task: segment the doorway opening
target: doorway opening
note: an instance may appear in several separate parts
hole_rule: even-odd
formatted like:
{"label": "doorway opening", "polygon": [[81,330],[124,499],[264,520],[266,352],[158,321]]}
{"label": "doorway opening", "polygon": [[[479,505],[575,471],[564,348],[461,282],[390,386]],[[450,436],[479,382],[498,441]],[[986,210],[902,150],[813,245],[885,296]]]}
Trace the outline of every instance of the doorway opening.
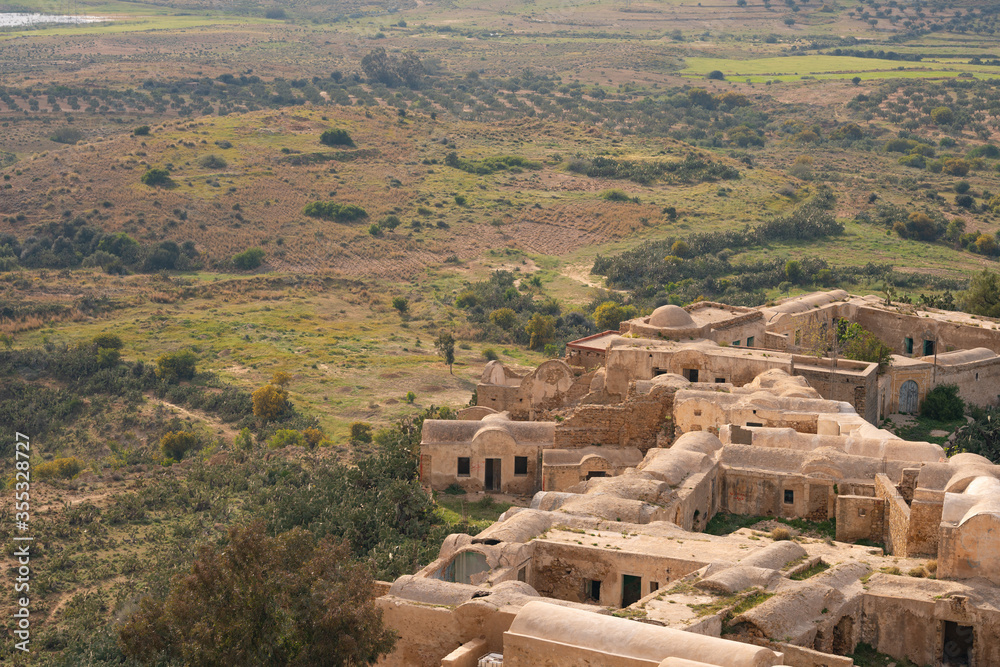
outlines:
{"label": "doorway opening", "polygon": [[625,608],[638,601],[642,597],[641,590],[641,576],[623,575],[622,592],[622,602],[621,607]]}
{"label": "doorway opening", "polygon": [[485,461],[485,476],[484,485],[486,491],[495,491],[499,492],[501,489],[501,459],[497,458],[487,458]]}

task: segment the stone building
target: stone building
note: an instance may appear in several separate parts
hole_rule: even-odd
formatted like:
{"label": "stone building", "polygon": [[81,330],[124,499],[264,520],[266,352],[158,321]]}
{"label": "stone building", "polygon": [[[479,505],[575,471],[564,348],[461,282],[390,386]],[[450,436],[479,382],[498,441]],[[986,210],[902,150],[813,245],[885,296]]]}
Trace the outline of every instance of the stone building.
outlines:
{"label": "stone building", "polygon": [[[515,390],[503,399],[547,421],[519,423],[480,406],[464,421],[425,423],[423,450],[433,485],[456,483],[449,461],[461,450],[474,457],[501,459],[500,471],[524,450],[537,453],[530,479],[538,491],[528,507],[513,507],[480,535],[452,535],[444,541],[438,559],[413,575],[399,578],[378,601],[387,623],[401,635],[396,651],[382,662],[388,665],[712,665],[849,666],[855,646],[862,641],[889,655],[921,664],[1000,665],[1000,467],[969,453],[947,458],[938,444],[905,441],[867,421],[850,402],[825,398],[812,380],[746,346],[758,376],[731,375],[716,383],[681,377],[671,365],[647,378],[613,378],[614,347],[608,355],[609,367],[580,372],[550,363],[545,372],[516,376],[494,365],[487,380]],[[836,539],[790,541],[745,527],[723,536],[702,532],[718,512],[822,522],[836,516]],[[662,341],[641,350],[646,356],[674,343]],[[959,363],[977,363],[989,358],[977,352]]]}

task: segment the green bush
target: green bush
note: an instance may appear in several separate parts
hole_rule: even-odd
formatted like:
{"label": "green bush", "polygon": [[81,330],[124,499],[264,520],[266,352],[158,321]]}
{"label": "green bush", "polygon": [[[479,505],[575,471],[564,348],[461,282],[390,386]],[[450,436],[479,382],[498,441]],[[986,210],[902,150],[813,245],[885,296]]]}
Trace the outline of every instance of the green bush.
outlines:
{"label": "green bush", "polygon": [[257,268],[262,264],[266,254],[264,250],[258,247],[253,247],[233,256],[233,263],[235,267],[241,270],[252,270]]}
{"label": "green bush", "polygon": [[165,353],[156,359],[156,376],[169,383],[176,383],[182,380],[190,380],[195,376],[197,357],[191,350],[182,350],[170,353]]}
{"label": "green bush", "polygon": [[170,173],[168,170],[161,168],[149,168],[142,176],[140,180],[145,185],[153,187],[163,185],[168,185],[172,182],[170,177]]}
{"label": "green bush", "polygon": [[96,336],[92,339],[93,344],[100,348],[120,350],[124,347],[124,343],[118,335],[109,333],[103,333]]}
{"label": "green bush", "polygon": [[181,461],[189,451],[198,447],[200,443],[198,436],[192,432],[188,431],[177,431],[168,433],[161,438],[160,445],[161,451],[165,458],[177,461]]}
{"label": "green bush", "polygon": [[353,422],[350,426],[350,439],[355,442],[366,443],[372,442],[372,428],[370,424],[362,422]]}
{"label": "green bush", "polygon": [[306,441],[305,437],[300,431],[292,429],[278,429],[275,433],[268,441],[268,446],[272,449],[280,449],[289,446],[298,446],[302,447],[306,446]]}
{"label": "green bush", "polygon": [[65,458],[60,458],[34,465],[33,474],[35,479],[43,481],[54,479],[71,479],[81,472],[85,467],[82,461],[74,457],[69,457]]}
{"label": "green bush", "polygon": [[133,136],[148,136],[150,133],[150,126],[146,125],[142,125],[137,127],[133,129]]}
{"label": "green bush", "polygon": [[304,210],[304,214],[311,217],[322,218],[333,220],[340,222],[349,222],[368,217],[366,210],[359,206],[352,204],[342,204],[335,202],[328,202],[316,201],[307,205]]}
{"label": "green bush", "polygon": [[949,384],[936,386],[928,392],[920,406],[920,412],[921,416],[941,421],[953,421],[963,417],[965,410],[965,403],[958,395],[958,385]]}
{"label": "green bush", "polygon": [[58,143],[70,144],[74,144],[81,140],[84,136],[83,132],[75,128],[69,127],[63,127],[56,130],[50,137],[51,140]]}
{"label": "green bush", "polygon": [[320,139],[321,143],[328,146],[347,146],[351,147],[356,146],[346,130],[340,129],[328,129],[321,134]]}
{"label": "green bush", "polygon": [[201,157],[198,162],[201,167],[211,169],[225,169],[228,165],[227,161],[223,158],[214,154],[211,154]]}

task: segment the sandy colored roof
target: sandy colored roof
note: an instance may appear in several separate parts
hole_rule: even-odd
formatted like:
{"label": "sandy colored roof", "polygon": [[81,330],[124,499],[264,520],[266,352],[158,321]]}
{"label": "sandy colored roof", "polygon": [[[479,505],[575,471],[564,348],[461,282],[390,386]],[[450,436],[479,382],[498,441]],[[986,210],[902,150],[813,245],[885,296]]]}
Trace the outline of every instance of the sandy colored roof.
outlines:
{"label": "sandy colored roof", "polygon": [[495,430],[506,432],[519,444],[551,444],[554,440],[556,422],[529,422],[509,420],[503,412],[486,416],[481,420],[425,420],[422,427],[421,444],[468,444],[481,432]]}
{"label": "sandy colored roof", "polygon": [[670,328],[689,329],[698,327],[690,313],[678,306],[668,304],[655,309],[649,318],[648,323],[650,326],[662,328]]}
{"label": "sandy colored roof", "polygon": [[548,449],[543,452],[543,465],[550,466],[579,466],[586,458],[594,456],[599,457],[618,467],[625,466],[637,466],[643,459],[643,454],[635,447],[619,448],[590,446],[580,448],[568,449]]}
{"label": "sandy colored roof", "polygon": [[[997,358],[997,355],[989,349],[980,347],[966,350],[958,350],[950,352],[941,353],[937,355],[936,360],[938,365],[953,366],[993,359]],[[926,362],[933,362],[936,358],[933,355],[920,358]]]}

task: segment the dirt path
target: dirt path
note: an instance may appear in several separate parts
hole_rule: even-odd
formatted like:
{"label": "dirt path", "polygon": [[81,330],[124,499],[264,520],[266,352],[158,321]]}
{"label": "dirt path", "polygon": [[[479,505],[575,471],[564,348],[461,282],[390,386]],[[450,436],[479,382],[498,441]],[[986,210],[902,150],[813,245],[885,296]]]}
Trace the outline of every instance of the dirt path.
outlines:
{"label": "dirt path", "polygon": [[205,423],[212,428],[215,433],[223,435],[230,438],[235,438],[238,432],[234,427],[224,422],[218,418],[198,410],[191,410],[147,394],[148,399],[153,402],[158,403],[170,409],[184,417]]}

